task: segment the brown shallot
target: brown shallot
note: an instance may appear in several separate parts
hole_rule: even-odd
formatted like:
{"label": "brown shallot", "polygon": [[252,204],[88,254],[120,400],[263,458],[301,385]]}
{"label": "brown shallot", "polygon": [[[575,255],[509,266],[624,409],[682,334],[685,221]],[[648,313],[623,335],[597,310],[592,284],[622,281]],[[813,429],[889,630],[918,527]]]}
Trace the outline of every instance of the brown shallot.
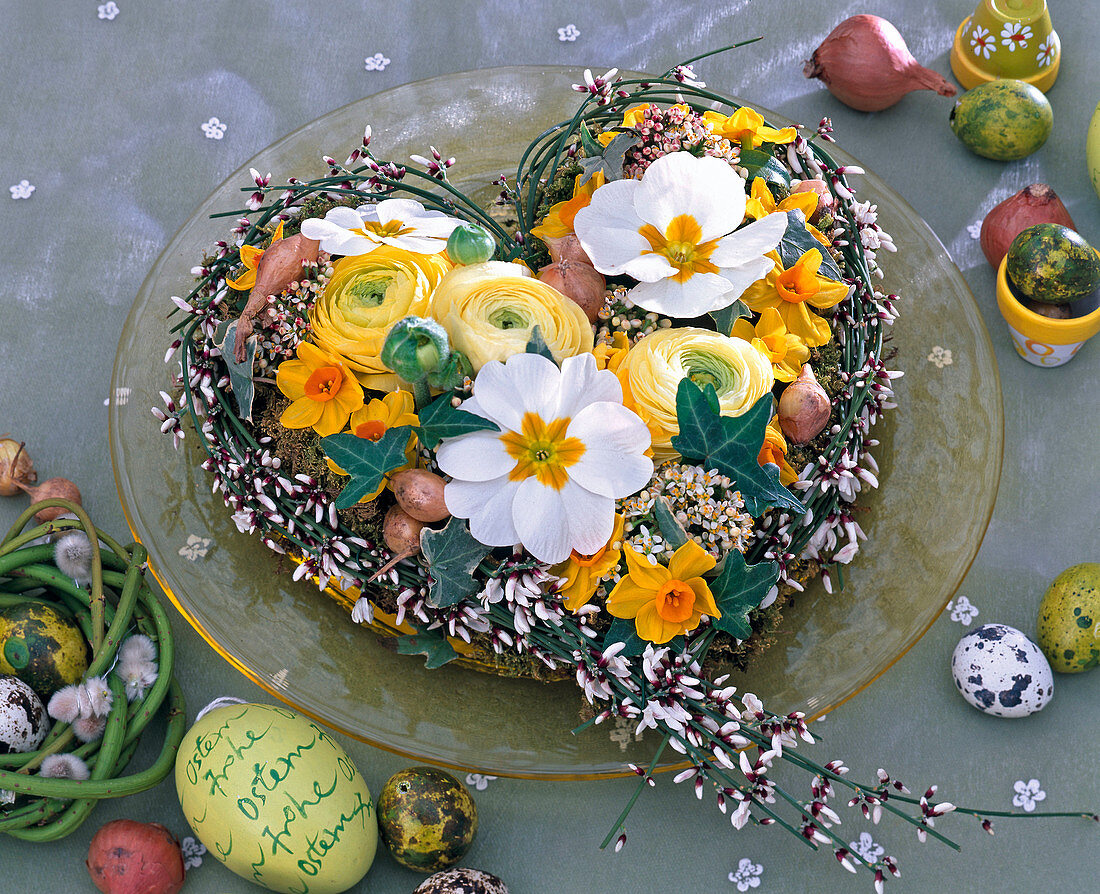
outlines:
{"label": "brown shallot", "polygon": [[417,521],[428,523],[440,521],[451,516],[444,502],[444,478],[424,469],[409,469],[393,474],[390,478],[390,485],[398,504],[405,513]]}
{"label": "brown shallot", "polygon": [[[67,479],[60,477],[53,477],[36,486],[28,486],[15,479],[16,486],[30,496],[32,503],[36,503],[43,500],[58,499],[66,500],[82,506],[81,493],[75,484]],[[53,520],[69,511],[62,507],[47,507],[35,513],[35,518],[40,524]]]}
{"label": "brown shallot", "polygon": [[37,481],[37,476],[31,459],[24,449],[25,444],[14,440],[8,434],[0,436],[0,496],[13,496],[19,493],[19,483],[32,484]]}
{"label": "brown shallot", "polygon": [[988,212],[982,222],[980,234],[981,248],[991,266],[997,270],[1016,235],[1032,225],[1043,223],[1057,223],[1076,231],[1076,226],[1064,205],[1051,187],[1042,183],[1034,183],[1001,202]]}
{"label": "brown shallot", "polygon": [[805,364],[796,380],[785,388],[779,399],[778,412],[780,427],[784,435],[795,444],[803,444],[810,441],[826,427],[831,413],[831,403],[827,393],[818,382],[810,364]]}
{"label": "brown shallot", "polygon": [[590,322],[595,323],[598,319],[598,313],[603,308],[605,300],[606,282],[604,276],[588,264],[564,259],[541,268],[538,274],[538,279],[557,290],[569,298],[583,310]]}

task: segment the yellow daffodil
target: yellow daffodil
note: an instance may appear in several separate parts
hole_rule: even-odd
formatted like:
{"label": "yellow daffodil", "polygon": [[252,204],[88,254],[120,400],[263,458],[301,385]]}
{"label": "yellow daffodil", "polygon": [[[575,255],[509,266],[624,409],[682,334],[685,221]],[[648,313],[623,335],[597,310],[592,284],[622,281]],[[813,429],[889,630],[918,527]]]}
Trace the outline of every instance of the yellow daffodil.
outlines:
{"label": "yellow daffodil", "polygon": [[577,212],[588,205],[594,192],[606,182],[604,172],[601,170],[594,173],[585,183],[581,183],[582,175],[578,174],[575,179],[572,197],[568,200],[554,204],[549,210],[540,225],[531,229],[531,234],[544,241],[563,238],[574,233],[574,222]]}
{"label": "yellow daffodil", "polygon": [[755,148],[764,143],[785,144],[794,141],[797,132],[794,127],[776,129],[766,125],[762,116],[751,108],[741,107],[727,117],[712,111],[705,112],[703,118],[716,136],[739,144],[744,148]]}
{"label": "yellow daffodil", "polygon": [[607,543],[595,553],[590,555],[583,555],[573,551],[566,561],[554,567],[553,574],[567,579],[560,592],[566,608],[571,611],[575,611],[588,602],[601,581],[610,577],[619,563],[621,556],[621,545],[624,534],[624,517],[616,512],[613,532]]}
{"label": "yellow daffodil", "polygon": [[[394,391],[385,394],[381,399],[373,398],[365,405],[351,414],[349,426],[351,433],[366,440],[378,441],[389,429],[405,425],[418,425],[418,418],[414,410],[414,401],[411,393],[404,391]],[[407,462],[392,472],[413,468],[416,462],[416,437],[411,431],[405,451]],[[375,499],[388,484],[388,476],[375,491],[360,499],[359,503],[366,503]],[[326,463],[333,472],[340,475],[347,475],[345,471],[326,457]]]}
{"label": "yellow daffodil", "polygon": [[743,317],[735,321],[731,335],[748,341],[765,355],[771,363],[775,379],[782,382],[792,382],[798,375],[804,363],[809,359],[810,351],[798,337],[788,332],[780,314],[775,308],[767,307],[760,313],[760,317],[755,325],[747,318]]}
{"label": "yellow daffodil", "polygon": [[[792,193],[777,204],[770,190],[762,178],[753,178],[750,194],[746,204],[745,216],[758,219],[777,211],[785,213],[792,210],[800,210],[807,221],[817,209],[817,192],[806,192]],[[815,227],[807,222],[806,228],[813,237],[824,246],[829,246],[831,242]]]}
{"label": "yellow daffodil", "polygon": [[[240,259],[245,270],[236,280],[226,278],[226,282],[231,288],[242,291],[250,291],[255,284],[259,262],[263,255],[265,250],[252,245],[245,244],[240,247]],[[283,238],[283,229],[284,223],[280,222],[273,235],[271,242],[277,242]]]}
{"label": "yellow daffodil", "polygon": [[674,553],[667,567],[651,564],[645,556],[628,546],[624,549],[628,570],[609,595],[606,606],[611,615],[620,618],[633,618],[638,637],[662,645],[678,634],[689,632],[697,627],[703,614],[716,619],[720,614],[708,585],[702,575],[714,568],[717,560],[690,539]]}
{"label": "yellow daffodil", "polygon": [[777,310],[788,332],[796,336],[808,347],[824,345],[831,339],[831,331],[828,322],[812,312],[809,306],[825,310],[836,305],[848,295],[849,287],[843,283],[818,274],[823,258],[817,248],[806,251],[791,268],[785,269],[776,252],[769,255],[774,263],[773,270],[746,290],[741,298],[752,311],[760,312],[769,307]]}
{"label": "yellow daffodil", "polygon": [[776,464],[780,470],[780,484],[788,486],[798,479],[798,474],[787,461],[787,444],[778,423],[778,416],[774,416],[765,429],[765,438],[758,457],[758,463],[762,466],[768,463]]}
{"label": "yellow daffodil", "polygon": [[625,358],[630,346],[630,340],[624,332],[615,332],[610,343],[601,341],[592,349],[597,362],[597,369],[608,369],[616,373]]}
{"label": "yellow daffodil", "polygon": [[363,406],[364,400],[362,387],[341,360],[327,354],[308,342],[301,342],[297,349],[297,359],[286,360],[277,368],[276,383],[280,391],[292,401],[280,417],[280,424],[291,429],[313,428],[320,436],[336,434],[344,428],[352,413]]}

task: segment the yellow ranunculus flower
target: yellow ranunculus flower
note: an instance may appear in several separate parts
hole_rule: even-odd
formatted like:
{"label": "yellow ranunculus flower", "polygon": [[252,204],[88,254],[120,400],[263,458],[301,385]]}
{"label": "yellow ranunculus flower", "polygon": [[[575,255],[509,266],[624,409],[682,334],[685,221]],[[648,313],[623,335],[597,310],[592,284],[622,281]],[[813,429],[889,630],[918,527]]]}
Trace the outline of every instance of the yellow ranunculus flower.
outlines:
{"label": "yellow ranunculus flower", "polygon": [[788,332],[798,337],[808,348],[827,344],[833,335],[828,321],[814,314],[809,308],[827,309],[835,306],[847,296],[850,286],[818,274],[823,258],[821,252],[815,248],[806,251],[790,269],[784,268],[777,252],[767,254],[774,262],[773,270],[750,286],[740,297],[753,312],[761,312],[766,308],[774,308],[779,314]]}
{"label": "yellow ranunculus flower", "polygon": [[721,616],[708,585],[702,576],[715,567],[716,559],[704,550],[691,539],[674,552],[668,567],[650,564],[644,556],[628,546],[624,551],[629,573],[623,576],[609,595],[606,606],[612,617],[633,618],[638,637],[662,645],[678,634],[689,632],[697,627],[703,614],[716,619]]}
{"label": "yellow ranunculus flower", "polygon": [[745,340],[698,328],[658,329],[632,346],[617,371],[624,393],[624,404],[640,416],[650,430],[654,460],[658,464],[679,456],[671,445],[671,438],[679,432],[676,411],[676,396],[680,381],[688,377],[699,386],[714,385],[723,416],[739,416],[746,412],[761,398],[771,392],[774,382],[771,362],[761,351]]}
{"label": "yellow ranunculus flower", "polygon": [[625,519],[621,514],[616,513],[613,532],[607,543],[593,555],[584,556],[579,554],[574,550],[569,559],[553,568],[553,574],[567,579],[559,592],[567,609],[574,612],[588,602],[601,581],[610,577],[620,562]]}
{"label": "yellow ranunculus flower", "polygon": [[[373,398],[361,408],[352,413],[349,422],[350,433],[366,440],[378,441],[389,429],[405,425],[416,426],[419,420],[415,412],[413,395],[406,391],[391,391],[380,398]],[[406,463],[391,471],[373,492],[361,498],[359,503],[367,503],[375,499],[389,483],[389,477],[397,472],[412,468],[416,465],[416,438],[414,433],[410,432],[405,451]],[[326,456],[327,466],[337,474],[346,476],[346,472]]]}
{"label": "yellow ranunculus flower", "polygon": [[383,244],[368,254],[344,257],[334,264],[332,277],[310,313],[313,340],[325,351],[340,357],[363,385],[376,390],[392,390],[399,381],[381,362],[379,355],[386,335],[394,323],[407,316],[427,316],[431,293],[452,265],[442,254],[426,255]]}
{"label": "yellow ranunculus flower", "polygon": [[742,317],[736,320],[731,335],[750,342],[767,356],[771,363],[776,380],[783,382],[792,382],[798,377],[803,364],[809,360],[810,350],[798,337],[788,332],[780,314],[775,308],[767,307],[761,311],[759,320],[754,326],[748,318]]}
{"label": "yellow ranunculus flower", "polygon": [[593,330],[583,310],[574,302],[550,286],[537,280],[528,270],[506,262],[489,261],[454,269],[443,278],[436,290],[431,303],[431,314],[447,331],[452,348],[465,354],[476,372],[489,360],[503,361],[512,355],[524,352],[536,325],[554,357],[559,363],[567,357],[591,352],[594,344]]}

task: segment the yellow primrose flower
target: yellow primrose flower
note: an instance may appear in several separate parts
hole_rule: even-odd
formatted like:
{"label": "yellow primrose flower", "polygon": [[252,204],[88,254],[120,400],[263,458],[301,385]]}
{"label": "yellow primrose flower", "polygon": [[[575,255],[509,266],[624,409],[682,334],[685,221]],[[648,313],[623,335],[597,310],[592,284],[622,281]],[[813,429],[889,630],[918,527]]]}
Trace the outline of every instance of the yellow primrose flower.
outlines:
{"label": "yellow primrose flower", "polygon": [[651,565],[646,557],[629,546],[624,550],[629,573],[622,578],[609,595],[606,606],[611,615],[618,618],[633,618],[638,636],[656,644],[664,644],[675,636],[696,629],[703,614],[716,618],[721,617],[712,594],[702,575],[714,568],[717,560],[694,541],[690,540],[674,552],[667,568],[660,565]]}
{"label": "yellow primrose flower", "polygon": [[[259,262],[265,250],[252,245],[245,244],[240,247],[240,260],[246,270],[235,280],[226,278],[226,282],[231,288],[241,291],[250,291],[255,284]],[[280,222],[273,235],[271,242],[273,243],[282,239],[284,222]]]}
{"label": "yellow primrose flower", "polygon": [[284,427],[292,429],[312,428],[321,436],[336,434],[342,430],[353,412],[363,406],[364,400],[362,387],[340,359],[330,356],[312,344],[303,341],[297,347],[297,359],[283,361],[276,372],[276,383],[280,391],[293,402],[282,413],[279,421]]}
{"label": "yellow primrose flower", "polygon": [[755,148],[764,143],[783,144],[793,142],[796,136],[796,128],[790,127],[776,129],[766,125],[762,116],[752,108],[742,107],[728,116],[712,111],[704,112],[703,117],[705,122],[709,124],[713,133],[717,136],[742,145],[743,148]]}
{"label": "yellow primrose flower", "polygon": [[740,297],[752,311],[760,312],[769,307],[777,310],[788,332],[798,337],[809,347],[824,345],[831,339],[831,332],[828,322],[812,312],[807,305],[820,309],[832,308],[847,296],[849,289],[848,285],[817,274],[822,262],[822,254],[816,247],[804,253],[792,268],[785,269],[776,252],[769,255],[774,263],[773,270],[762,279],[754,283]]}
{"label": "yellow primrose flower", "polygon": [[750,342],[770,360],[775,379],[782,382],[792,382],[798,375],[803,365],[809,358],[810,352],[801,339],[787,331],[781,316],[775,308],[767,307],[760,314],[760,318],[754,326],[748,318],[742,317],[735,321],[731,335]]}
{"label": "yellow primrose flower", "polygon": [[[369,441],[378,441],[389,429],[405,425],[418,425],[418,418],[414,410],[413,396],[408,391],[393,391],[385,394],[381,399],[373,398],[361,408],[351,414],[349,427],[352,434]],[[405,451],[407,462],[390,473],[413,468],[416,462],[416,437],[411,431]],[[375,491],[360,499],[359,503],[366,503],[375,499],[388,484],[389,474]],[[331,460],[326,458],[327,465],[335,474],[344,475],[348,474]]]}
{"label": "yellow primrose flower", "polygon": [[554,204],[549,210],[541,223],[531,230],[531,234],[544,241],[563,238],[574,233],[574,220],[578,211],[588,205],[595,190],[604,185],[606,181],[604,173],[600,170],[596,172],[582,185],[581,180],[583,175],[579,174],[575,177],[572,197],[568,200]]}
{"label": "yellow primrose flower", "polygon": [[778,423],[778,416],[774,416],[765,429],[765,438],[758,457],[758,463],[762,466],[769,462],[778,466],[780,470],[780,483],[784,486],[788,486],[798,479],[798,474],[787,461],[787,444]]}
{"label": "yellow primrose flower", "polygon": [[596,359],[598,369],[608,369],[615,373],[619,369],[630,347],[630,340],[624,332],[615,332],[610,343],[601,341],[592,349]]}
{"label": "yellow primrose flower", "polygon": [[594,344],[594,333],[585,313],[577,304],[552,287],[536,279],[528,269],[504,262],[491,261],[455,268],[440,281],[431,302],[431,314],[446,330],[453,349],[463,352],[477,372],[490,360],[504,361],[512,355],[524,353],[534,328],[538,327],[552,354],[559,363],[568,357],[591,352]]}
{"label": "yellow primrose flower", "polygon": [[616,512],[613,533],[608,541],[602,548],[592,555],[581,555],[574,550],[566,561],[553,567],[553,574],[567,579],[560,592],[566,608],[574,612],[587,603],[602,580],[610,577],[621,559],[621,545],[624,534],[624,517]]}
{"label": "yellow primrose flower", "polygon": [[687,377],[701,387],[709,383],[715,387],[722,415],[733,417],[744,414],[763,396],[770,393],[774,383],[771,363],[763,353],[747,341],[700,328],[671,328],[658,330],[643,338],[631,347],[616,373],[623,387],[624,403],[641,417],[650,431],[654,459],[658,464],[679,456],[671,445],[671,438],[679,432],[676,410],[676,396],[680,381]]}
{"label": "yellow primrose flower", "polygon": [[407,316],[428,316],[431,293],[452,265],[442,254],[422,254],[383,244],[369,253],[341,258],[334,264],[331,278],[309,314],[313,339],[321,349],[341,359],[363,385],[378,390],[394,389],[398,383],[397,377],[381,362],[380,355],[385,336],[397,321]]}

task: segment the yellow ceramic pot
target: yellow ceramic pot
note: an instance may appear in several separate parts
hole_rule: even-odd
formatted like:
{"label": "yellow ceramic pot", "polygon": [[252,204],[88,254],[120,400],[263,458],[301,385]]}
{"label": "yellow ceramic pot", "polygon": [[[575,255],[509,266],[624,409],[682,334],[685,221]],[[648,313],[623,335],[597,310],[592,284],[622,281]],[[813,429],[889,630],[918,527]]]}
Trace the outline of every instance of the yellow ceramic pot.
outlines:
{"label": "yellow ceramic pot", "polygon": [[1052,319],[1031,311],[1018,301],[1007,280],[1007,255],[1000,263],[997,275],[996,292],[998,307],[1007,322],[1017,353],[1024,359],[1037,366],[1054,367],[1065,364],[1074,357],[1085,341],[1100,332],[1100,307],[1083,316],[1067,319]]}
{"label": "yellow ceramic pot", "polygon": [[1054,84],[1060,65],[1060,41],[1052,26],[1046,0],[981,0],[974,13],[963,21],[957,30],[950,58],[954,75],[967,90],[996,79],[1012,78],[1026,81],[1044,92]]}

